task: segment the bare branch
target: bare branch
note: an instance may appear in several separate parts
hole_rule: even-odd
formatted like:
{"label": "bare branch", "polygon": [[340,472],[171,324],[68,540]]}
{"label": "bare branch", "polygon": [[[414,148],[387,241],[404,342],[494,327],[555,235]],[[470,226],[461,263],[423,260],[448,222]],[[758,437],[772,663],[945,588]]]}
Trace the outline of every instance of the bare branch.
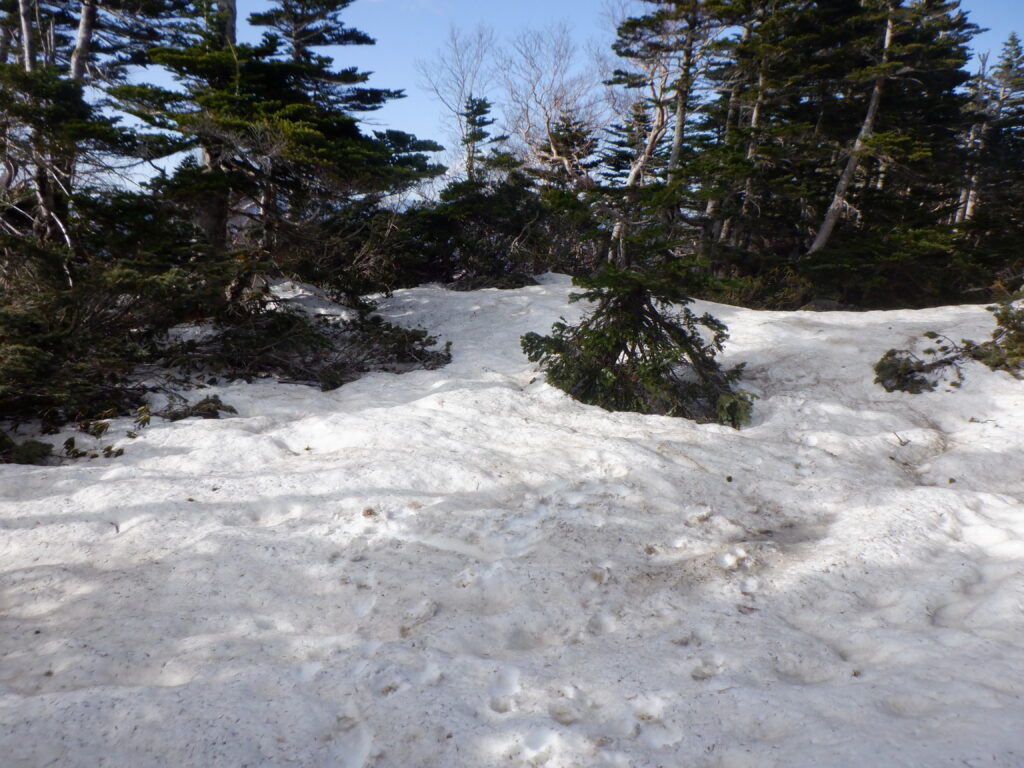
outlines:
{"label": "bare branch", "polygon": [[469,31],[463,31],[453,25],[449,29],[444,45],[428,60],[417,60],[414,64],[421,79],[419,86],[432,93],[448,114],[450,121],[447,126],[448,133],[460,143],[466,138],[467,128],[462,116],[469,98],[482,96],[488,92],[492,83],[490,58],[495,47],[495,34],[489,27],[481,25]]}

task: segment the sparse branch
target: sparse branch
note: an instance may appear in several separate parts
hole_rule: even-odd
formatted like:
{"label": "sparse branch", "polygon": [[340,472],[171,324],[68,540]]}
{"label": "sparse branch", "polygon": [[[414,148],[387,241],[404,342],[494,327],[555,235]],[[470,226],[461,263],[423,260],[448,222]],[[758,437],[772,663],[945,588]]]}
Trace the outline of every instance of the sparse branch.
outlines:
{"label": "sparse branch", "polygon": [[460,145],[464,145],[471,129],[464,117],[467,102],[471,99],[485,96],[489,90],[492,82],[490,61],[495,45],[495,36],[490,28],[482,25],[466,32],[454,26],[450,27],[444,45],[428,60],[417,60],[415,65],[421,79],[420,86],[431,93],[447,112],[450,138]]}
{"label": "sparse branch", "polygon": [[562,25],[548,29],[527,30],[516,37],[500,54],[498,62],[505,93],[505,112],[506,128],[535,165],[560,165],[577,186],[588,186],[593,183],[586,169],[572,156],[563,152],[555,136],[556,126],[565,119],[571,119],[593,133],[607,125],[606,112],[601,98],[599,72],[596,67],[580,66],[580,56],[569,29]]}

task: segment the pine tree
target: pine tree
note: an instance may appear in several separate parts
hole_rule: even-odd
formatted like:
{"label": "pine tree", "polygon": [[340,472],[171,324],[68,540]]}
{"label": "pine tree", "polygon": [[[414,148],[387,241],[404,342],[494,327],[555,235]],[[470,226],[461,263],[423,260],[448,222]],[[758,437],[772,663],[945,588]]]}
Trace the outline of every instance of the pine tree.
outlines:
{"label": "pine tree", "polygon": [[[289,249],[335,247],[329,234],[352,218],[354,209],[372,210],[375,201],[437,171],[423,153],[439,148],[396,130],[364,135],[355,115],[400,94],[365,87],[366,75],[354,69],[336,70],[316,46],[371,41],[360,32],[340,30],[337,12],[349,3],[280,3],[263,19],[273,27],[258,44],[237,42],[235,0],[112,0],[66,4],[19,0],[0,4],[0,142],[3,149],[0,200],[0,419],[33,416],[59,421],[127,407],[140,395],[123,376],[137,363],[159,354],[158,334],[185,317],[220,315],[229,309],[245,311],[243,278],[259,270],[304,265]],[[173,156],[185,149],[191,153],[169,174],[160,174],[139,191],[129,191],[115,178],[120,168]],[[166,67],[179,82],[175,90],[127,82],[131,67]],[[149,131],[119,121],[118,107],[148,123]]]}
{"label": "pine tree", "polygon": [[[34,417],[53,422],[129,406],[139,395],[120,376],[142,357],[151,337],[181,318],[212,285],[209,274],[191,266],[193,230],[166,202],[120,188],[116,173],[159,145],[172,146],[173,141],[146,136],[119,124],[96,94],[102,86],[121,77],[158,22],[151,14],[172,11],[171,3],[80,3],[70,8],[54,4],[21,2],[9,6],[3,24],[4,55],[0,56],[0,133],[5,159],[0,211],[0,419]],[[123,11],[129,6],[134,12],[130,23],[124,23]]]}

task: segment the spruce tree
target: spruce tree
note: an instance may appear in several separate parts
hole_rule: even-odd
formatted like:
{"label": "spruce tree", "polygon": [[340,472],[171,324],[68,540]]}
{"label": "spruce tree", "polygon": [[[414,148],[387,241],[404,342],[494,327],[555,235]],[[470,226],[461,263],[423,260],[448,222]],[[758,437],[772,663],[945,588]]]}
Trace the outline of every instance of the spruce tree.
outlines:
{"label": "spruce tree", "polygon": [[719,273],[746,280],[750,291],[770,303],[794,306],[815,295],[872,305],[934,301],[953,297],[968,276],[950,255],[956,248],[955,236],[947,229],[952,182],[962,158],[956,139],[964,124],[962,86],[966,79],[967,43],[976,30],[953,2],[837,0],[813,5],[792,0],[751,0],[734,4],[722,20],[737,30],[719,46],[720,64],[712,69],[709,81],[719,96],[704,109],[701,127],[705,141],[694,168],[705,204],[703,248]]}
{"label": "spruce tree", "polygon": [[288,249],[304,238],[298,231],[306,222],[322,220],[347,202],[368,194],[384,195],[440,170],[423,154],[440,148],[397,130],[364,135],[355,113],[374,109],[401,92],[363,87],[368,75],[353,68],[335,70],[331,59],[314,51],[320,45],[369,44],[372,38],[342,26],[337,16],[350,2],[290,2],[281,0],[269,11],[253,15],[253,22],[270,28],[258,44],[228,43],[234,33],[224,28],[228,17],[208,3],[206,12],[176,46],[154,49],[152,61],[170,70],[186,93],[146,86],[119,89],[117,93],[134,113],[154,126],[189,136],[202,151],[202,163],[184,162],[164,185],[168,195],[199,200],[197,211],[210,246],[222,251],[236,235],[228,231],[228,214],[234,209],[255,221],[263,251],[269,255],[276,248]]}
{"label": "spruce tree", "polygon": [[557,323],[548,337],[532,333],[523,337],[522,346],[529,359],[539,363],[549,382],[584,402],[610,409],[679,416],[700,421],[716,421],[738,427],[749,417],[750,399],[734,388],[740,369],[724,372],[716,359],[728,335],[724,325],[708,314],[696,315],[690,308],[693,292],[705,286],[691,227],[680,214],[686,209],[683,158],[696,82],[697,50],[706,40],[709,29],[702,2],[651,2],[652,12],[626,20],[619,28],[614,50],[627,61],[613,81],[637,93],[628,119],[615,130],[604,160],[605,176],[611,183],[595,193],[596,209],[605,215],[610,242],[608,262],[593,275],[577,277],[574,282],[585,290],[573,298],[594,303],[580,324]]}
{"label": "spruce tree", "polygon": [[963,247],[969,250],[980,273],[979,281],[995,282],[996,293],[1012,293],[1024,286],[1024,261],[1019,244],[1024,236],[1024,46],[1013,32],[1003,46],[997,62],[990,69],[984,66],[974,81],[973,100],[975,122],[966,134],[965,141],[970,161],[964,176],[956,219],[964,236]]}

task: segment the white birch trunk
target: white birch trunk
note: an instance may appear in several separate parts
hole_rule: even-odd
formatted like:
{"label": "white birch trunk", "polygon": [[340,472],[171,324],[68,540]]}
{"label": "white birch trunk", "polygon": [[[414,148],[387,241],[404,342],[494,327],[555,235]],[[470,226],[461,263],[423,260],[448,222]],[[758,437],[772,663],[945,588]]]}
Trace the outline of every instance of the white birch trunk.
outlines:
{"label": "white birch trunk", "polygon": [[96,22],[97,8],[95,0],[82,0],[79,23],[76,39],[76,44],[71,56],[69,76],[72,80],[78,82],[84,81],[89,57],[91,53],[91,45]]}
{"label": "white birch trunk", "polygon": [[[875,80],[866,115],[852,149],[845,168],[838,182],[833,199],[823,222],[807,255],[812,255],[825,248],[847,204],[846,197],[858,169],[867,141],[873,134],[886,78],[884,74]],[[888,63],[888,53],[891,48],[895,30],[895,16],[890,6],[890,11],[883,48],[881,62],[883,66]]]}
{"label": "white birch trunk", "polygon": [[669,180],[673,179],[678,175],[680,163],[682,147],[688,115],[688,109],[693,79],[693,62],[696,31],[693,26],[698,22],[694,13],[688,21],[680,76],[676,86],[675,121],[673,131],[673,138],[668,167]]}
{"label": "white birch trunk", "polygon": [[[659,104],[655,109],[654,118],[645,143],[644,148],[631,165],[630,173],[624,186],[628,190],[638,187],[643,173],[656,151],[658,145],[664,137],[667,130],[668,117],[666,107]],[[617,220],[612,232],[612,248],[609,254],[609,261],[616,263],[620,266],[625,266],[624,241],[626,226],[626,221],[623,215]]]}
{"label": "white birch trunk", "polygon": [[34,32],[32,22],[32,8],[34,4],[33,0],[19,0],[18,4],[20,21],[23,65],[26,72],[31,72],[35,69],[36,55]]}

